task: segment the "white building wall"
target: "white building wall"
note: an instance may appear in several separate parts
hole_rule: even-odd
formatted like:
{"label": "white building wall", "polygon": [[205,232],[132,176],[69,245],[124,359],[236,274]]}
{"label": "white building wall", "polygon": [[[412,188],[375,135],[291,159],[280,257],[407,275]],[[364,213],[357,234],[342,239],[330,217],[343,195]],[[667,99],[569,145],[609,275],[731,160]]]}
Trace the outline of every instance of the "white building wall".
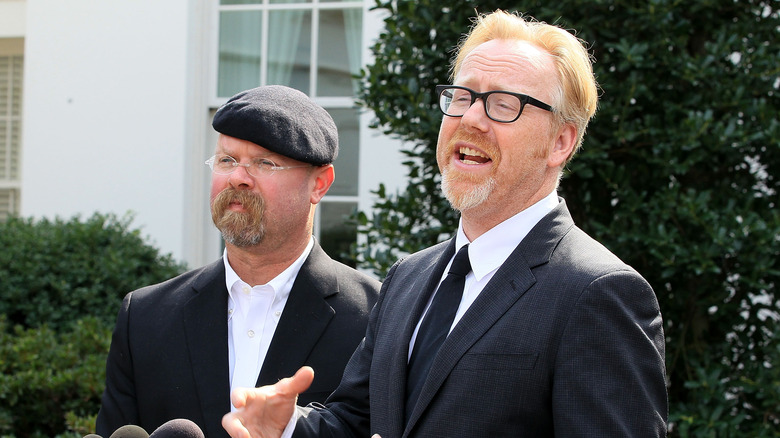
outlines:
{"label": "white building wall", "polygon": [[26,0],[2,0],[0,3],[0,38],[4,38],[23,37],[25,33],[25,26]]}
{"label": "white building wall", "polygon": [[[24,27],[25,46],[21,210],[23,217],[90,217],[94,212],[135,215],[131,226],[140,229],[154,246],[195,268],[219,257],[219,239],[208,214],[208,187],[210,176],[202,162],[214,148],[209,112],[213,106],[216,26],[216,0],[66,0],[27,0]],[[370,194],[382,181],[392,190],[403,185],[404,173],[399,143],[366,128],[371,118],[367,113],[361,133],[361,158],[359,208],[367,212],[374,200]],[[381,17],[367,9],[363,30],[366,58],[371,55],[368,48],[381,27]]]}
{"label": "white building wall", "polygon": [[185,156],[186,50],[187,0],[145,0],[123,1],[86,0],[28,0],[27,5],[23,123],[22,216],[68,217],[78,214],[86,218],[95,212],[124,214],[130,211],[137,215],[133,225],[140,226],[153,244],[181,259],[184,180],[182,162]]}

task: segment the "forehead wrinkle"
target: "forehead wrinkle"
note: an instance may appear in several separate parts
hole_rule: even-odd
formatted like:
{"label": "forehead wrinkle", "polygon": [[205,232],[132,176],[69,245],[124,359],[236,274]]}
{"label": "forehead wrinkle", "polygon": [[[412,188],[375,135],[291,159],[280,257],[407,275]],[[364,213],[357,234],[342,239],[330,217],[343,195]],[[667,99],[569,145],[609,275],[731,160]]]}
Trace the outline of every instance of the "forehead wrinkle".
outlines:
{"label": "forehead wrinkle", "polygon": [[[459,84],[478,83],[485,75],[491,76],[490,87],[501,87],[504,91],[523,92],[533,91],[538,94],[539,90],[535,90],[536,86],[543,84],[551,85],[547,82],[555,76],[554,62],[551,54],[527,42],[519,41],[494,40],[482,44],[470,52],[464,59],[455,82]],[[502,49],[512,50],[496,50],[496,44]]]}
{"label": "forehead wrinkle", "polygon": [[541,56],[532,56],[527,53],[519,53],[517,52],[505,53],[500,56],[490,55],[482,53],[478,49],[474,49],[463,61],[462,70],[468,68],[470,64],[476,63],[490,68],[501,69],[508,69],[515,70],[518,66],[524,69],[528,66],[532,67],[536,70],[543,70],[546,66]]}
{"label": "forehead wrinkle", "polygon": [[520,65],[530,64],[534,67],[541,70],[552,63],[553,59],[553,55],[544,49],[530,42],[522,40],[502,39],[489,40],[477,46],[463,58],[463,65],[465,65],[467,60],[472,57],[491,58],[497,61],[514,62]]}
{"label": "forehead wrinkle", "polygon": [[271,151],[261,146],[246,140],[230,137],[220,133],[217,143],[216,152],[233,156],[234,154],[241,153],[242,148],[246,148],[247,154],[256,157],[268,158],[282,155]]}

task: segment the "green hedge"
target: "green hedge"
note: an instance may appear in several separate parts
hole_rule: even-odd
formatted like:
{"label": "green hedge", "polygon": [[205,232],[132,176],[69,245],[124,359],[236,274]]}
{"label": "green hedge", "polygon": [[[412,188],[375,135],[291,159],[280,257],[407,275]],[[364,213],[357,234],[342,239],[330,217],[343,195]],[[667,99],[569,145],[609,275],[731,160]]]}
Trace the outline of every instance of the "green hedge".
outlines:
{"label": "green hedge", "polygon": [[26,328],[36,327],[45,324],[54,329],[59,329],[87,314],[113,324],[122,297],[128,292],[140,286],[154,283],[173,276],[183,270],[183,266],[174,262],[170,255],[161,255],[158,250],[145,242],[139,230],[130,228],[132,217],[117,218],[113,215],[96,214],[83,221],[77,216],[67,221],[61,219],[36,221],[32,219],[12,218],[0,223],[0,285],[0,314],[4,314],[11,326],[18,324]]}
{"label": "green hedge", "polygon": [[[95,317],[85,317],[60,330],[54,330],[47,326],[25,329],[18,325],[11,331],[5,319],[0,319],[0,416],[0,435],[22,437],[50,437],[64,433],[68,427],[76,428],[80,419],[86,419],[81,425],[84,429],[75,431],[82,436],[94,430],[94,418],[99,407],[105,376],[105,361],[110,341],[111,327]],[[67,425],[66,416],[71,420],[71,425]]]}
{"label": "green hedge", "polygon": [[113,215],[96,214],[85,220],[75,217],[67,221],[12,218],[0,223],[0,314],[0,434],[2,438],[79,437],[94,431],[94,423],[104,385],[105,365],[113,324],[123,296],[131,290],[175,276],[186,268],[144,241],[139,230],[130,228],[132,217],[117,218]]}

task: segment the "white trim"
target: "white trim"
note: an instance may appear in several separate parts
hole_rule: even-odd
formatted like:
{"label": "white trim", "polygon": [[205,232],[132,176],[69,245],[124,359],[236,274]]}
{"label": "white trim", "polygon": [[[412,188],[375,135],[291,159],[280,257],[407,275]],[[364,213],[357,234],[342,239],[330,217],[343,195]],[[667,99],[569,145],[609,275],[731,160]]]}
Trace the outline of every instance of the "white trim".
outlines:
{"label": "white trim", "polygon": [[310,48],[311,46],[309,65],[309,96],[318,96],[317,82],[318,84],[318,68],[317,70],[319,43],[318,39],[320,19],[319,18],[319,8],[312,8],[311,21],[311,37]]}
{"label": "white trim", "polygon": [[0,38],[9,38],[24,37],[26,32],[26,0],[4,0],[0,2]]}
{"label": "white trim", "polygon": [[219,24],[214,19],[216,9],[211,2],[203,0],[191,3],[188,20],[187,77],[186,127],[190,127],[185,132],[184,181],[185,192],[183,196],[184,220],[181,229],[183,239],[182,255],[188,266],[192,268],[205,265],[217,259],[221,251],[221,242],[219,234],[212,224],[209,205],[210,174],[202,163],[213,152],[215,137],[211,124],[210,98],[216,88],[215,81],[211,80],[216,73],[217,64],[213,58],[213,51],[208,49],[218,42],[215,36]]}

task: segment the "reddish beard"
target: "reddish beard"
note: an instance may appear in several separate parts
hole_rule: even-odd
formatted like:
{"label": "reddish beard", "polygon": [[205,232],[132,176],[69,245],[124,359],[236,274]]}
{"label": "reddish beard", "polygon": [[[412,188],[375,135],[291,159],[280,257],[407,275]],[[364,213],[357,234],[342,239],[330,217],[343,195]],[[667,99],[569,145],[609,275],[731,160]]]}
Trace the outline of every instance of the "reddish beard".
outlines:
{"label": "reddish beard", "polygon": [[495,146],[487,141],[482,136],[471,134],[459,128],[453,135],[446,145],[446,150],[439,152],[439,157],[445,160],[439,163],[442,176],[441,187],[443,193],[453,208],[459,211],[471,209],[484,203],[495,188],[496,181],[494,176],[480,177],[454,170],[448,161],[452,155],[458,153],[456,144],[461,141],[471,144],[493,159],[497,158],[499,155]]}
{"label": "reddish beard", "polygon": [[[244,190],[237,190],[233,188],[227,188],[219,193],[213,200],[211,204],[212,219],[215,225],[221,232],[224,240],[228,243],[240,247],[252,246],[261,242],[265,234],[265,228],[263,220],[265,206],[264,200],[260,195]],[[245,211],[236,211],[228,208],[233,202],[240,203]]]}

